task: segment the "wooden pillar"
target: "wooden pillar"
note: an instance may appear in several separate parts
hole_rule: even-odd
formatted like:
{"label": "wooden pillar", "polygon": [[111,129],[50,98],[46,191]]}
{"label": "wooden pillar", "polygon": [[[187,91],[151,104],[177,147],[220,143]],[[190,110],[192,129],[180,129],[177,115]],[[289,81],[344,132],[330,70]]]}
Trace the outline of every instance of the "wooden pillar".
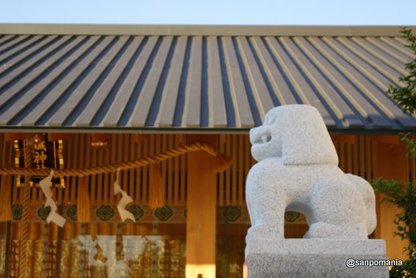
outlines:
{"label": "wooden pillar", "polygon": [[[202,151],[188,153],[187,190],[187,219],[186,242],[186,278],[197,278],[201,277],[206,278],[211,277],[215,277],[215,267],[216,259],[215,255],[216,243],[216,174],[214,171],[215,162],[212,156]],[[215,143],[215,137],[201,137],[197,138],[192,138],[192,142],[200,142],[207,143],[207,139],[211,139],[209,143]]]}
{"label": "wooden pillar", "polygon": [[[408,183],[409,169],[408,160],[406,156],[406,147],[397,137],[389,137],[381,138],[375,143],[379,144],[376,148],[378,155],[372,159],[377,160],[378,167],[376,167],[375,178],[381,177],[385,179],[393,179],[401,183]],[[386,240],[387,254],[390,259],[404,259],[407,257],[403,247],[407,246],[408,242],[399,238],[401,237],[393,235],[397,230],[397,226],[393,222],[396,214],[400,212],[398,208],[386,202],[380,203],[384,196],[377,194],[377,219],[378,223],[375,236],[382,239]]]}
{"label": "wooden pillar", "polygon": [[[11,221],[12,217],[11,204],[11,196],[12,188],[11,177],[9,176],[0,175],[0,188],[1,192],[0,197],[0,221]],[[7,161],[6,148],[6,144],[5,135],[0,134],[0,167],[8,167],[11,162]]]}

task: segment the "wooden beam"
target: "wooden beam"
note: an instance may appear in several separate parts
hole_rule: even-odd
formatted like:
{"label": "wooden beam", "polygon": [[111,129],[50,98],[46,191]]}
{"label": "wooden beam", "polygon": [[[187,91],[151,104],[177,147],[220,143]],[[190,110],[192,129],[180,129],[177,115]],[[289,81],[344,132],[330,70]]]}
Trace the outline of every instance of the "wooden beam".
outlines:
{"label": "wooden beam", "polygon": [[331,137],[332,141],[343,142],[341,143],[356,144],[357,142],[357,136],[355,135],[332,135],[331,133]]}
{"label": "wooden beam", "polygon": [[144,140],[148,140],[149,136],[146,134],[132,134],[132,140],[134,143],[138,143]]}
{"label": "wooden beam", "polygon": [[1,175],[0,178],[0,185],[1,190],[0,201],[0,222],[7,221],[5,222],[12,220],[11,201],[12,185],[10,176],[5,176]]}
{"label": "wooden beam", "polygon": [[[62,249],[63,230],[63,227],[58,227],[57,238],[56,254],[55,265],[55,278],[60,278],[61,270]],[[63,206],[61,204],[58,209],[60,214],[62,215],[63,210]]]}
{"label": "wooden beam", "polygon": [[4,141],[12,141],[17,140],[30,139],[34,137],[36,133],[5,133],[4,136]]}
{"label": "wooden beam", "polygon": [[[216,250],[216,175],[213,170],[215,163],[214,159],[208,154],[202,151],[192,152],[188,154],[188,178],[187,183],[188,187],[187,196],[187,213],[186,256],[186,278],[205,277],[215,277]],[[201,137],[197,138],[187,138],[191,141],[195,141],[214,144],[217,137],[205,138]]]}
{"label": "wooden beam", "polygon": [[5,258],[5,262],[4,277],[10,277],[10,270],[11,262],[10,264],[12,252],[12,221],[7,221],[6,231]]}
{"label": "wooden beam", "polygon": [[371,136],[372,141],[376,141],[383,144],[393,145],[397,145],[401,144],[401,141],[400,136]]}
{"label": "wooden beam", "polygon": [[[376,142],[377,156],[372,159],[379,161],[375,171],[375,177],[381,177],[387,179],[393,179],[401,183],[407,183],[409,170],[408,160],[406,156],[406,147],[403,143],[399,144],[391,144],[396,141],[384,140],[380,140]],[[390,259],[405,259],[406,255],[403,251],[408,242],[401,239],[393,234],[397,231],[397,227],[393,222],[396,214],[401,212],[397,207],[381,201],[384,197],[377,194],[377,217],[378,225],[376,231],[376,237],[386,240],[387,254]]]}
{"label": "wooden beam", "polygon": [[89,223],[91,218],[90,213],[90,202],[88,186],[88,177],[79,177],[78,180],[78,189],[77,194],[78,192],[77,201],[77,221],[80,223]]}
{"label": "wooden beam", "polygon": [[98,141],[106,142],[110,141],[111,137],[111,134],[97,133],[93,133],[95,134],[91,134],[91,141],[94,142],[100,142]]}
{"label": "wooden beam", "polygon": [[76,135],[75,134],[65,133],[48,133],[47,138],[48,136],[48,141],[54,141],[63,140],[67,140],[72,138]]}
{"label": "wooden beam", "polygon": [[[2,214],[5,216],[4,219],[9,219],[6,223],[6,231],[5,254],[4,277],[10,277],[10,269],[12,243],[12,223],[11,218],[12,220],[11,201],[11,194],[12,190],[9,176],[0,176],[2,198],[2,204],[1,202],[2,210]],[[8,166],[9,162],[7,161],[6,150],[6,140],[5,135],[0,134],[0,166],[3,167]]]}

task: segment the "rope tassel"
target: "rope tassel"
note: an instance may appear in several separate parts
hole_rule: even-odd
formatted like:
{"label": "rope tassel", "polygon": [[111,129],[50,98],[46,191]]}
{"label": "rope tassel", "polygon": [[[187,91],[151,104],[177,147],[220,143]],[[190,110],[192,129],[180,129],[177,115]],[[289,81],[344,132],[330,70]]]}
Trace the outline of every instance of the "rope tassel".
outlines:
{"label": "rope tassel", "polygon": [[53,222],[62,228],[66,221],[66,219],[56,212],[57,210],[57,206],[55,202],[52,198],[52,193],[51,189],[52,183],[51,181],[53,176],[53,171],[51,171],[50,175],[43,179],[39,182],[39,186],[44,194],[45,198],[46,196],[46,201],[44,207],[50,206],[51,210],[49,214],[46,219],[47,224],[48,223]]}
{"label": "rope tassel", "polygon": [[126,192],[122,190],[120,185],[119,182],[119,175],[120,169],[117,169],[116,179],[114,183],[114,195],[121,193],[122,197],[120,201],[117,206],[118,211],[121,219],[123,223],[126,219],[129,219],[135,222],[135,218],[133,214],[126,209],[127,204],[128,204],[134,201],[133,200]]}

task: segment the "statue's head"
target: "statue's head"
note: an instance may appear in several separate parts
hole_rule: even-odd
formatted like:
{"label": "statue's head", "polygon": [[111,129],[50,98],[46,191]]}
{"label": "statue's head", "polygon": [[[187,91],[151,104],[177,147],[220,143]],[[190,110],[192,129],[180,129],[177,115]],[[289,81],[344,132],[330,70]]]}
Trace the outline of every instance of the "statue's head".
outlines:
{"label": "statue's head", "polygon": [[256,161],[260,161],[266,158],[271,157],[281,157],[282,153],[281,134],[281,130],[276,126],[277,108],[272,108],[266,115],[262,126],[257,127],[250,130],[250,141],[252,145],[251,150],[252,155]]}
{"label": "statue's head", "polygon": [[286,165],[296,165],[325,164],[338,165],[338,158],[334,146],[321,116],[317,109],[308,105],[286,105],[271,109],[266,115],[263,125],[250,130],[250,141],[252,145],[251,152],[253,157],[258,161],[271,157],[278,157],[282,159],[282,163]]}

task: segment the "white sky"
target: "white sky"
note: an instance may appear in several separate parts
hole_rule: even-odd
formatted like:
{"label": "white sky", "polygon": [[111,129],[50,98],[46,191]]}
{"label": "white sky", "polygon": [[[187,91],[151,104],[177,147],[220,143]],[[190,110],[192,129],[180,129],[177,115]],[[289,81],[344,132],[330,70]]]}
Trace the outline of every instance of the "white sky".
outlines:
{"label": "white sky", "polygon": [[133,0],[37,0],[0,0],[0,23],[98,23],[121,24],[237,24],[260,25],[399,25],[403,26],[416,25],[416,0],[345,0],[341,1],[331,0],[310,1],[304,0],[250,0],[209,0],[201,1],[179,0],[151,0],[145,1]]}

